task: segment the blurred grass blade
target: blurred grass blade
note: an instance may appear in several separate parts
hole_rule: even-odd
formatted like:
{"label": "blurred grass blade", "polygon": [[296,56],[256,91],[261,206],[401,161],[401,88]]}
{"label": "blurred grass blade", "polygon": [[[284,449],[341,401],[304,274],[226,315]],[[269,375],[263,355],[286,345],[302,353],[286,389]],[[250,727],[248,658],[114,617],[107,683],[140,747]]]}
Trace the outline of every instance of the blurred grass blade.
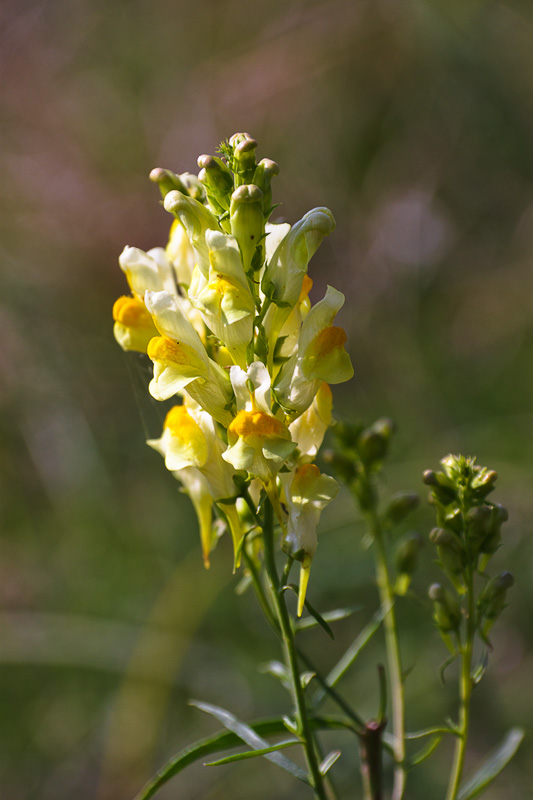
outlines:
{"label": "blurred grass blade", "polygon": [[[184,749],[171,758],[153,777],[136,796],[135,800],[150,800],[169,780],[191,764],[204,757],[242,744],[240,737],[229,731],[225,730],[197,741]],[[260,735],[273,735],[281,733],[286,733],[286,729],[281,719],[278,717],[254,723],[253,730]]]}
{"label": "blurred grass blade", "polygon": [[[386,611],[381,608],[372,618],[356,638],[352,644],[333,668],[325,679],[326,683],[329,687],[333,687],[353,664],[361,652],[377,631],[381,624]],[[320,689],[316,693],[313,699],[313,707],[316,708],[325,698],[327,694],[326,689]]]}
{"label": "blurred grass blade", "polygon": [[472,778],[460,791],[458,796],[458,800],[471,800],[482,792],[498,775],[512,758],[523,740],[525,733],[523,729],[518,727],[510,730],[499,747],[490,754],[485,762]]}
{"label": "blurred grass blade", "polygon": [[283,741],[269,747],[237,753],[223,758],[216,761],[206,763],[205,766],[217,766],[224,765],[260,756],[265,756],[278,750],[302,743],[297,739],[292,739]]}
{"label": "blurred grass blade", "polygon": [[[250,726],[239,720],[228,711],[220,707],[198,701],[191,701],[191,705],[215,717],[222,725],[235,734],[247,744],[254,749],[262,749],[270,747],[269,743],[258,735]],[[310,786],[310,784],[307,774],[302,768],[279,753],[274,752],[264,756],[264,757],[291,774],[298,779]]]}

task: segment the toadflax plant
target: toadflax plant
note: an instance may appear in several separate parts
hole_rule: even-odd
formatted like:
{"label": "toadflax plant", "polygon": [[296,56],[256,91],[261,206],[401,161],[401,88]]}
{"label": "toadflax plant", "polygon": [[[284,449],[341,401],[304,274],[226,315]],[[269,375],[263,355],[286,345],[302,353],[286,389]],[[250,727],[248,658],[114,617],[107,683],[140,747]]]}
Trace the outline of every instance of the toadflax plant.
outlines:
{"label": "toadflax plant", "polygon": [[[353,376],[344,330],[334,323],[345,297],[331,286],[315,305],[310,304],[308,264],[323,239],[335,229],[334,217],[327,208],[313,208],[295,225],[270,223],[273,210],[271,183],[280,170],[271,159],[256,160],[257,142],[247,133],[238,133],[221,144],[217,156],[201,155],[198,175],[154,169],[149,177],[161,190],[165,209],[173,216],[168,244],[148,251],[126,246],[119,260],[131,292],[114,302],[114,337],[124,350],[145,353],[154,365],[148,390],[156,401],[172,401],[159,438],[148,441],[192,500],[198,520],[203,560],[206,568],[221,530],[228,532],[233,541],[234,569],[244,573],[241,589],[252,586],[264,615],[283,646],[284,663],[271,662],[269,669],[290,693],[293,707],[288,715],[248,725],[221,707],[196,702],[198,707],[218,719],[225,729],[177,754],[137,796],[146,800],[190,762],[244,743],[249,749],[211,762],[216,765],[261,755],[291,774],[319,798],[340,797],[330,772],[341,751],[322,754],[317,733],[337,728],[358,739],[363,798],[377,800],[385,796],[387,777],[383,755],[393,766],[392,799],[402,800],[409,770],[430,755],[446,733],[458,738],[448,798],[466,800],[482,791],[481,779],[473,778],[474,793],[459,792],[468,725],[474,634],[489,646],[488,631],[503,607],[509,576],[490,580],[484,574],[487,558],[498,547],[503,511],[482,501],[486,494],[452,488],[438,476],[425,479],[432,487],[440,528],[430,534],[455,592],[466,598],[463,610],[453,593],[437,584],[430,591],[437,626],[455,658],[462,657],[461,720],[457,726],[434,727],[414,734],[406,733],[403,673],[397,624],[396,599],[407,594],[421,541],[419,533],[394,543],[394,528],[417,504],[412,492],[393,498],[383,511],[379,504],[378,479],[393,430],[390,420],[380,420],[372,425],[337,425],[338,448],[329,459],[339,478],[349,486],[367,523],[375,551],[380,608],[327,676],[323,676],[298,645],[298,632],[318,624],[332,637],[330,622],[349,615],[350,608],[321,615],[306,599],[311,566],[317,547],[317,528],[322,510],[339,493],[336,478],[321,472],[314,462],[332,418],[331,384],[343,383]],[[387,670],[379,666],[379,715],[367,722],[339,692],[336,686],[381,626],[386,638]],[[521,734],[488,763],[493,778],[517,748]],[[305,754],[305,769],[279,751],[301,745]],[[431,740],[416,757],[408,753],[408,742],[429,736]],[[326,698],[336,704],[340,714],[325,717],[319,709]],[[387,731],[387,678],[391,697],[392,732]],[[474,574],[480,574],[486,586],[474,597]],[[289,582],[294,563],[300,566],[298,586]],[[295,616],[286,599],[293,591],[297,596]],[[391,564],[395,552],[396,575]]]}

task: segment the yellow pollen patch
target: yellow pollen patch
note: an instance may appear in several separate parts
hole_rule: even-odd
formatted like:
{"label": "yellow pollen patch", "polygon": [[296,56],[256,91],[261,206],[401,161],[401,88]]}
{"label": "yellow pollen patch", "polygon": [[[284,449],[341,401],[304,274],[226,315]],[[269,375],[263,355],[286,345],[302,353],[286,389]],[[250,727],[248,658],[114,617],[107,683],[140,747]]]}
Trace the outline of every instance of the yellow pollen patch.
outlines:
{"label": "yellow pollen patch", "polygon": [[284,424],[276,418],[263,412],[257,411],[243,411],[239,412],[228,428],[228,431],[244,439],[256,437],[266,438],[276,436],[290,439],[290,435]]}
{"label": "yellow pollen patch", "polygon": [[339,327],[330,326],[323,329],[315,336],[310,346],[315,359],[322,359],[327,357],[334,351],[343,347],[347,339],[347,335],[343,329]]}
{"label": "yellow pollen patch", "polygon": [[217,274],[216,279],[210,282],[209,286],[214,290],[223,295],[231,291],[235,291],[235,286],[221,275]]}
{"label": "yellow pollen patch", "polygon": [[[189,366],[191,363],[191,352],[192,348],[181,344],[163,336],[151,338],[147,350],[148,355],[152,361],[164,362],[179,366]],[[196,355],[193,350],[194,356]]]}
{"label": "yellow pollen patch", "polygon": [[186,434],[197,431],[202,433],[200,428],[196,421],[190,415],[186,407],[182,405],[177,405],[172,407],[165,417],[164,428],[169,430],[172,434],[180,438],[187,439],[191,438]]}
{"label": "yellow pollen patch", "polygon": [[308,295],[313,285],[312,279],[305,273],[303,280],[302,286],[299,298],[297,303],[300,303],[304,301]]}
{"label": "yellow pollen patch", "polygon": [[152,319],[143,302],[135,297],[122,296],[117,299],[113,307],[113,320],[127,327],[134,328],[148,328],[153,327]]}
{"label": "yellow pollen patch", "polygon": [[172,434],[172,450],[177,451],[192,464],[200,467],[206,462],[208,454],[206,437],[200,426],[187,411],[184,405],[172,407],[165,418],[164,429]]}

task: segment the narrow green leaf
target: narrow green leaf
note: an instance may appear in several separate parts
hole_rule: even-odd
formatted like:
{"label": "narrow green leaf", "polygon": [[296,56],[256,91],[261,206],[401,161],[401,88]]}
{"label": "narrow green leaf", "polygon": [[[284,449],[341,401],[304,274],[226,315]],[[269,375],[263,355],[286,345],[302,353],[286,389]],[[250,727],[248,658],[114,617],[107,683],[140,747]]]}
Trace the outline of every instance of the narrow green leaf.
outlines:
{"label": "narrow green leaf", "polygon": [[[307,598],[303,604],[316,623],[322,627],[329,637],[333,640],[335,638],[331,628],[323,616],[314,608]],[[293,584],[287,584],[282,590],[291,590],[298,597],[298,587]],[[295,630],[298,630],[297,626]]]}
{"label": "narrow green leaf", "polygon": [[[234,733],[227,730],[223,730],[197,741],[176,754],[150,779],[136,796],[134,800],[149,800],[171,779],[177,775],[188,766],[209,755],[242,745],[242,739]],[[283,734],[287,732],[287,728],[283,718],[276,717],[254,722],[251,727],[256,734],[263,736]],[[346,729],[353,730],[353,723],[347,718],[330,716],[313,718],[309,722],[313,730],[331,730]]]}
{"label": "narrow green leaf", "polygon": [[319,771],[324,777],[330,769],[338,759],[341,755],[341,750],[334,750],[329,753],[323,760],[319,766]]}
{"label": "narrow green leaf", "polygon": [[455,736],[460,736],[460,731],[456,728],[439,726],[439,727],[428,728],[413,732],[407,732],[404,737],[408,740],[414,740],[428,736],[451,734]]}
{"label": "narrow green leaf", "polygon": [[[327,676],[325,680],[328,686],[333,687],[347,671],[351,666],[379,628],[385,615],[386,611],[381,608],[363,629],[348,649]],[[315,694],[313,701],[313,707],[316,708],[326,698],[327,694],[326,689],[320,689]]]}
{"label": "narrow green leaf", "polygon": [[443,734],[441,733],[433,736],[426,745],[421,748],[412,757],[408,759],[407,768],[409,769],[421,763],[432,754],[443,738]]}
{"label": "narrow green leaf", "polygon": [[[198,701],[191,701],[190,704],[219,720],[223,726],[234,733],[247,744],[254,749],[268,748],[270,746],[268,742],[260,737],[250,726],[239,720],[227,710],[220,707]],[[273,752],[264,757],[271,761],[304,783],[310,785],[307,773],[300,767],[281,754]]]}
{"label": "narrow green leaf", "polygon": [[297,744],[301,744],[300,740],[296,739],[283,741],[269,747],[256,750],[245,751],[225,757],[216,761],[205,763],[204,766],[218,766],[233,763],[239,761],[266,755],[274,752]]}
{"label": "narrow green leaf", "polygon": [[[359,605],[356,605],[344,608],[336,609],[330,612],[326,612],[321,615],[323,620],[329,623],[335,622],[346,618],[358,611],[362,610],[363,606]],[[298,631],[310,629],[315,627],[320,623],[312,616],[307,616],[297,621],[295,625],[295,630]]]}
{"label": "narrow green leaf", "polygon": [[523,740],[525,733],[523,729],[517,727],[510,730],[498,748],[491,753],[489,755],[485,762],[475,774],[459,791],[458,800],[471,800],[482,792],[498,775],[512,758]]}
{"label": "narrow green leaf", "polygon": [[303,689],[305,690],[313,678],[316,677],[316,672],[308,671],[309,672],[305,672],[300,675],[300,682]]}
{"label": "narrow green leaf", "polygon": [[[150,800],[169,780],[191,764],[208,755],[241,745],[241,739],[234,733],[224,730],[197,741],[176,754],[150,779],[136,796],[135,800]],[[254,723],[254,731],[259,735],[272,735],[287,732],[281,718],[277,718],[264,720]]]}
{"label": "narrow green leaf", "polygon": [[285,688],[290,688],[290,675],[285,665],[276,660],[272,660],[259,666],[259,671],[263,673],[268,674],[277,679],[282,683]]}

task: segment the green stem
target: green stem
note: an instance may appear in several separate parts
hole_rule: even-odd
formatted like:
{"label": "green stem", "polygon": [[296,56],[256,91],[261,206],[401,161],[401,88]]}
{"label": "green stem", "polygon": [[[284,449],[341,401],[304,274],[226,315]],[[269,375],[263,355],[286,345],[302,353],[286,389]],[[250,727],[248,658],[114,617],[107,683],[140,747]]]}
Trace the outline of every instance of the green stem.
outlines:
{"label": "green stem", "polygon": [[295,707],[298,730],[305,752],[312,785],[316,797],[320,800],[327,800],[327,797],[315,750],[311,728],[307,713],[304,691],[301,684],[296,649],[292,627],[284,596],[283,588],[280,584],[274,553],[273,518],[273,510],[270,502],[267,498],[264,505],[263,533],[265,553],[265,565],[276,610],[286,655],[287,665],[291,674],[293,699]]}
{"label": "green stem", "polygon": [[475,602],[472,570],[470,570],[467,580],[467,604],[468,614],[467,618],[466,641],[461,648],[462,658],[460,680],[460,709],[459,726],[460,734],[456,741],[454,757],[450,779],[446,796],[446,800],[455,800],[458,794],[463,771],[470,720],[470,702],[473,685],[471,674],[475,628]]}
{"label": "green stem", "polygon": [[405,722],[404,691],[394,601],[394,593],[388,568],[385,541],[375,504],[367,513],[376,551],[376,573],[381,605],[384,615],[383,621],[391,695],[392,715],[392,728],[395,741],[394,746],[394,757],[395,763],[394,782],[391,800],[400,800],[404,796],[406,775],[404,763],[405,759]]}

